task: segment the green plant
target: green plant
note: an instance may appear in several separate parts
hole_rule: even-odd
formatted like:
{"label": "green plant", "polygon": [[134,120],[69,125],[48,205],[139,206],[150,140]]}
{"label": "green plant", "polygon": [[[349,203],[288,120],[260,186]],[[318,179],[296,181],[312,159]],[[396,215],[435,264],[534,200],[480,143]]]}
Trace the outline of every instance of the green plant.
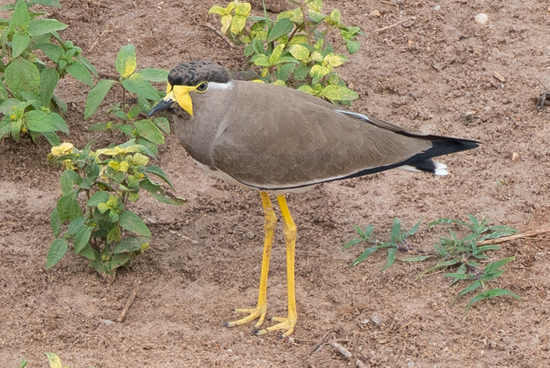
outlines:
{"label": "green plant", "polygon": [[[47,357],[50,368],[70,368],[68,367],[63,367],[60,358],[54,353],[45,353],[46,357]],[[94,367],[89,367],[92,368]]]}
{"label": "green plant", "polygon": [[352,266],[354,266],[363,261],[371,254],[382,249],[388,249],[388,255],[386,264],[381,271],[385,270],[392,266],[395,260],[397,250],[402,250],[407,248],[403,248],[406,244],[405,240],[416,233],[420,225],[420,221],[408,231],[403,231],[401,228],[401,221],[395,217],[390,235],[390,242],[381,242],[377,240],[371,240],[371,236],[374,228],[369,224],[363,232],[358,226],[354,226],[356,231],[361,237],[358,239],[353,239],[344,245],[344,249],[348,248],[360,242],[369,242],[377,245],[366,248],[363,252],[357,259],[353,261]]}
{"label": "green plant", "polygon": [[[172,185],[163,171],[157,166],[148,166],[149,158],[154,156],[147,147],[137,144],[135,140],[131,140],[119,146],[91,151],[91,142],[82,150],[75,149],[71,143],[65,143],[52,149],[49,159],[65,169],[60,178],[62,195],[51,215],[51,227],[56,238],[52,243],[46,259],[46,269],[53,267],[67,253],[69,241],[73,244],[74,252],[88,258],[91,266],[101,274],[115,275],[115,271],[118,267],[128,265],[137,256],[148,248],[151,234],[145,223],[132,211],[127,209],[130,202],[136,202],[140,197],[140,190],[145,190],[162,203],[181,204],[186,200],[171,196],[157,183],[153,181],[151,175],[161,179],[173,189]],[[61,237],[62,225],[67,222],[68,226]]]}
{"label": "green plant", "polygon": [[[328,16],[321,12],[322,0],[308,0],[303,4],[293,1],[297,8],[279,14],[275,20],[270,19],[265,11],[262,17],[250,16],[251,7],[249,3],[230,2],[226,8],[215,6],[210,9],[209,13],[221,15],[221,30],[233,43],[244,46],[244,55],[250,58],[251,63],[262,68],[260,78],[262,82],[283,85],[290,83],[299,85],[297,89],[328,100],[349,105],[350,101],[358,97],[357,93],[349,89],[334,70],[348,60],[344,54],[337,54],[329,41],[329,33],[337,33],[339,42],[344,45],[348,55],[359,51],[360,44],[356,39],[358,35],[364,35],[358,27],[350,27],[342,24],[339,9],[334,9]],[[246,27],[247,21],[252,23],[250,27]]]}
{"label": "green plant", "polygon": [[[452,306],[461,297],[481,287],[485,288],[485,282],[492,280],[500,276],[505,271],[501,268],[516,257],[510,257],[500,260],[488,262],[489,258],[485,253],[489,251],[501,250],[500,246],[492,245],[477,245],[481,242],[514,234],[517,230],[504,226],[489,226],[490,221],[486,218],[479,220],[474,215],[468,214],[469,221],[442,218],[429,223],[429,227],[441,224],[455,224],[466,228],[471,232],[463,238],[459,238],[454,231],[450,229],[451,238],[441,238],[440,242],[434,245],[435,252],[428,252],[416,250],[420,255],[401,259],[402,262],[419,262],[434,257],[440,259],[436,265],[427,269],[418,275],[418,278],[435,271],[455,266],[456,272],[443,275],[452,279],[451,286],[462,280],[470,281],[470,284],[460,291],[453,301]],[[388,248],[388,261],[382,271],[391,266],[395,259],[397,250],[408,251],[414,250],[406,244],[405,239],[409,236],[415,234],[420,224],[416,224],[409,232],[402,232],[399,219],[395,219],[391,234],[391,242],[384,243],[371,239],[373,229],[370,224],[364,232],[358,226],[354,227],[361,238],[354,239],[344,245],[344,249],[362,242],[368,242],[378,244],[373,247],[369,247],[353,262],[354,266],[366,259],[372,253],[383,248]],[[521,301],[519,296],[508,290],[495,288],[475,295],[469,302],[466,308],[466,314],[472,304],[480,300],[499,296],[510,295]]]}
{"label": "green plant", "polygon": [[[116,69],[120,76],[118,81],[107,79],[99,81],[95,87],[89,92],[85,108],[85,119],[91,117],[96,111],[114,84],[120,85],[123,91],[122,104],[117,103],[108,110],[116,120],[97,124],[90,127],[91,131],[107,131],[111,133],[119,131],[136,140],[136,143],[146,146],[152,153],[158,153],[157,145],[164,144],[164,133],[169,135],[170,129],[168,120],[164,117],[138,119],[141,114],[146,115],[153,105],[158,102],[163,94],[156,90],[150,82],[165,82],[169,72],[161,69],[149,68],[136,71],[137,63],[135,47],[131,44],[121,48],[116,60]],[[137,95],[137,104],[128,107],[126,95],[129,92]]]}
{"label": "green plant", "polygon": [[[60,144],[57,132],[69,133],[68,127],[61,114],[66,113],[67,105],[54,94],[59,79],[68,74],[89,85],[93,85],[90,72],[97,76],[96,70],[81,54],[82,50],[70,41],[63,42],[57,32],[68,26],[54,19],[41,19],[42,12],[29,12],[28,7],[37,4],[61,7],[58,0],[25,1],[19,0],[14,4],[7,4],[0,7],[0,11],[12,11],[10,19],[0,19],[0,111],[3,115],[0,125],[0,138],[10,135],[18,142],[22,134],[28,134],[33,141],[39,136],[44,136],[53,147]],[[49,64],[39,58],[37,49],[50,60]]]}

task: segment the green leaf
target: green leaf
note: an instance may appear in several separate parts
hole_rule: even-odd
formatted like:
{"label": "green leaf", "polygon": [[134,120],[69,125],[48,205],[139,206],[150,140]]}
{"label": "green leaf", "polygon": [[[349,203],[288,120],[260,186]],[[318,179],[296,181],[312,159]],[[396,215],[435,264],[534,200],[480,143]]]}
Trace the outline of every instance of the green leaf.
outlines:
{"label": "green leaf", "polygon": [[51,6],[55,7],[60,8],[62,7],[59,1],[60,0],[32,0],[33,3],[47,6]]}
{"label": "green leaf", "polygon": [[284,35],[286,35],[293,30],[294,26],[294,25],[290,19],[291,18],[281,18],[275,23],[271,29],[268,34],[267,42],[270,43],[276,40],[280,37]]}
{"label": "green leaf", "polygon": [[316,96],[315,95],[315,90],[310,86],[306,84],[303,85],[297,88],[297,90],[301,91],[308,94]]}
{"label": "green leaf", "polygon": [[87,200],[86,206],[90,207],[94,207],[98,205],[100,203],[104,203],[108,202],[109,198],[109,193],[104,191],[98,191],[92,195],[88,201]]}
{"label": "green leaf", "polygon": [[242,15],[237,15],[237,14],[232,17],[230,28],[231,32],[236,35],[240,34],[244,28],[246,24],[247,17]]}
{"label": "green leaf", "polygon": [[156,166],[148,166],[145,168],[145,172],[153,174],[159,177],[165,182],[174,190],[176,190],[175,189],[167,176],[163,171],[163,170]]}
{"label": "green leaf", "polygon": [[77,61],[75,61],[71,63],[71,64],[67,66],[67,70],[69,73],[71,75],[78,80],[87,85],[93,87],[93,83],[92,78],[89,71],[88,70],[84,65]]}
{"label": "green leaf", "polygon": [[353,239],[351,240],[343,246],[343,249],[346,249],[363,241],[365,241],[362,239]]}
{"label": "green leaf", "polygon": [[307,64],[300,64],[296,69],[294,72],[294,78],[299,81],[301,81],[305,79],[310,72],[310,68],[311,69]]}
{"label": "green leaf", "polygon": [[93,115],[104,99],[112,86],[116,82],[113,80],[100,80],[95,87],[91,89],[88,95],[86,103],[84,115],[84,119],[88,119]]}
{"label": "green leaf", "polygon": [[170,125],[168,119],[167,119],[164,117],[160,117],[153,119],[153,123],[164,133],[166,134],[170,134]]}
{"label": "green leaf", "polygon": [[277,79],[281,80],[286,82],[290,77],[292,73],[295,69],[296,68],[296,64],[290,63],[286,64],[283,64],[278,66],[278,70],[275,74]]}
{"label": "green leaf", "polygon": [[346,87],[337,85],[329,85],[323,89],[323,96],[330,100],[337,101],[341,101],[357,99],[359,97],[357,93]]}
{"label": "green leaf", "polygon": [[372,247],[370,247],[364,250],[362,254],[354,261],[353,260],[352,266],[354,266],[366,259],[370,254],[378,250],[379,248],[376,246]]}
{"label": "green leaf", "polygon": [[126,264],[132,259],[132,255],[128,253],[121,253],[119,254],[114,254],[111,259],[109,266],[111,270]]}
{"label": "green leaf", "polygon": [[93,228],[87,226],[83,226],[76,232],[74,240],[74,252],[78,254],[79,253],[83,250],[83,249],[88,243],[90,239]]}
{"label": "green leaf", "polygon": [[399,219],[398,218],[394,218],[392,229],[390,233],[391,240],[391,244],[396,244],[396,242],[400,241],[401,229],[401,223]]}
{"label": "green leaf", "polygon": [[388,251],[387,263],[386,264],[381,270],[381,272],[386,270],[387,269],[392,266],[395,260],[397,248],[390,248]]}
{"label": "green leaf", "polygon": [[346,48],[349,54],[353,54],[357,52],[359,50],[361,46],[360,42],[351,40],[344,38],[344,40],[346,44]]}
{"label": "green leaf", "polygon": [[12,45],[12,58],[16,58],[22,54],[30,43],[30,38],[28,35],[24,35],[18,32],[15,32],[13,36]]}
{"label": "green leaf", "polygon": [[35,65],[29,61],[24,59],[18,58],[9,64],[5,71],[5,80],[8,87],[16,99],[21,99],[21,92],[25,91],[37,94],[39,93],[40,77],[39,71]]}
{"label": "green leaf", "polygon": [[402,259],[401,258],[401,262],[416,262],[423,261],[433,256],[431,255],[425,255],[423,256],[418,256],[410,257]]}
{"label": "green leaf", "polygon": [[61,110],[61,112],[65,114],[67,111],[68,107],[66,103],[64,101],[54,94],[52,99],[59,110]]}
{"label": "green leaf", "polygon": [[97,78],[98,77],[98,73],[95,67],[85,58],[81,55],[80,55],[75,58],[79,61]]}
{"label": "green leaf", "polygon": [[180,205],[186,202],[185,198],[181,198],[179,197],[175,199],[167,198],[165,194],[163,189],[157,184],[152,182],[147,178],[140,182],[140,188],[147,190],[151,195],[153,197],[162,203],[170,204],[175,205]]}
{"label": "green leaf", "polygon": [[308,59],[309,57],[309,52],[308,48],[303,45],[299,44],[293,44],[289,46],[289,51],[293,57],[300,61],[304,61]]}
{"label": "green leaf", "polygon": [[436,266],[430,268],[424,271],[417,276],[418,279],[424,275],[439,269],[454,265],[460,262],[460,260],[458,259],[452,259],[446,261],[442,260],[437,263]]}
{"label": "green leaf", "polygon": [[44,68],[40,74],[40,78],[39,93],[40,98],[41,106],[45,107],[49,107],[55,89],[59,80],[59,74],[55,69],[51,68]]}
{"label": "green leaf", "polygon": [[270,60],[266,55],[262,54],[258,54],[254,56],[249,60],[255,65],[260,66],[267,67],[271,66],[271,64]]}
{"label": "green leaf", "polygon": [[116,61],[116,69],[119,74],[124,78],[128,78],[135,71],[137,64],[135,47],[131,43],[121,48],[117,56]]}
{"label": "green leaf", "polygon": [[54,44],[48,43],[41,43],[36,45],[35,44],[34,48],[43,51],[45,55],[53,61],[57,63],[61,58],[64,53],[64,50],[59,46]]}
{"label": "green leaf", "polygon": [[138,237],[136,238],[130,237],[123,240],[118,244],[116,246],[112,254],[124,253],[129,252],[134,252],[140,250],[142,245],[148,243],[150,239],[146,237]]}
{"label": "green leaf", "polygon": [[141,235],[147,237],[151,237],[151,232],[145,224],[134,212],[130,211],[124,211],[120,216],[120,226],[125,229]]}
{"label": "green leaf", "polygon": [[54,132],[58,130],[56,126],[53,124],[49,115],[41,111],[37,110],[33,110],[26,113],[25,118],[26,123],[29,130],[35,132]]}
{"label": "green leaf", "polygon": [[58,263],[68,250],[68,243],[65,239],[61,238],[53,241],[47,254],[46,269],[50,269],[51,268]]}
{"label": "green leaf", "polygon": [[57,208],[54,208],[54,209],[51,214],[50,219],[50,223],[52,231],[55,237],[59,236],[62,223],[61,222],[58,215]]}
{"label": "green leaf", "polygon": [[168,77],[169,71],[161,69],[151,68],[145,68],[136,73],[142,75],[145,80],[152,82],[166,82]]}
{"label": "green leaf", "polygon": [[[114,241],[116,242],[120,241],[121,237],[121,228],[118,224],[111,229],[107,235],[107,242],[109,243]],[[110,215],[114,214],[113,213],[111,210]],[[113,221],[114,221],[114,219],[110,219]]]}
{"label": "green leaf", "polygon": [[57,208],[59,216],[61,221],[72,220],[82,217],[83,214],[78,202],[77,198],[79,190],[75,189],[73,191],[63,195],[59,200],[57,204]]}
{"label": "green leaf", "polygon": [[134,124],[136,128],[137,132],[140,137],[144,138],[157,145],[164,144],[164,136],[160,130],[151,120],[147,119],[143,119],[135,122]]}
{"label": "green leaf", "polygon": [[66,170],[61,174],[60,181],[63,195],[64,194],[66,194],[72,191],[73,191],[73,186],[75,185],[79,185],[82,181],[82,179],[80,175],[76,172],[72,170]]}
{"label": "green leaf", "polygon": [[99,256],[99,254],[93,250],[93,248],[89,245],[91,244],[87,244],[80,250],[79,254],[91,260],[94,260],[98,258]]}
{"label": "green leaf", "polygon": [[209,9],[208,14],[215,14],[220,15],[222,16],[227,14],[228,13],[227,9],[224,8],[220,6],[213,6]]}
{"label": "green leaf", "polygon": [[58,130],[61,131],[66,134],[69,134],[69,129],[67,124],[63,118],[58,114],[53,112],[49,114],[49,115],[51,122],[55,127],[57,131]]}
{"label": "green leaf", "polygon": [[77,218],[70,222],[69,226],[67,231],[69,235],[74,236],[81,227],[85,227],[84,223],[86,222],[87,218],[86,216],[80,216],[82,217]]}
{"label": "green leaf", "polygon": [[54,19],[35,19],[37,18],[31,20],[28,27],[28,31],[31,36],[35,37],[56,31],[62,30],[67,28],[67,25],[58,21]]}
{"label": "green leaf", "polygon": [[470,307],[476,302],[485,299],[493,298],[499,296],[511,295],[515,298],[520,301],[523,300],[518,295],[508,290],[504,289],[491,289],[484,293],[479,294],[473,298],[471,299],[466,308],[465,314],[466,313],[467,313]]}
{"label": "green leaf", "polygon": [[310,72],[310,76],[313,78],[312,83],[312,84],[316,84],[326,75],[331,72],[331,68],[320,65],[315,65],[311,68]]}
{"label": "green leaf", "polygon": [[27,8],[26,4],[24,0],[18,0],[15,6],[14,11],[11,17],[10,22],[10,29],[14,29],[17,27],[28,27],[30,23],[30,15]]}
{"label": "green leaf", "polygon": [[489,262],[485,268],[484,272],[487,273],[495,272],[497,270],[501,267],[515,259],[515,255],[498,261],[496,262]]}
{"label": "green leaf", "polygon": [[123,87],[130,92],[135,93],[149,100],[157,102],[161,99],[158,92],[141,74],[136,73],[131,75],[128,79],[125,79],[122,83]]}

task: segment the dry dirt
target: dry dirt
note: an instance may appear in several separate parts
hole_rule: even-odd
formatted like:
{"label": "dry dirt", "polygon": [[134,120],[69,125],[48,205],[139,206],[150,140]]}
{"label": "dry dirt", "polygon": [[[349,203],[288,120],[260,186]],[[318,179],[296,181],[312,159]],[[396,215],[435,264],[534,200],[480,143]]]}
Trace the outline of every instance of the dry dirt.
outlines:
{"label": "dry dirt", "polygon": [[[189,202],[181,207],[165,206],[147,198],[134,209],[152,223],[153,239],[151,249],[111,284],[97,275],[82,258],[69,253],[52,271],[43,269],[52,236],[48,218],[60,194],[58,170],[47,163],[48,143],[13,142],[5,138],[0,144],[0,367],[15,368],[24,357],[32,368],[47,367],[44,352],[56,352],[69,367],[350,367],[350,363],[328,344],[313,351],[320,342],[339,342],[368,367],[544,367],[550,366],[549,286],[550,282],[548,236],[507,242],[494,257],[516,256],[504,275],[488,286],[509,289],[523,297],[521,302],[506,297],[479,302],[464,316],[467,297],[453,307],[449,305],[461,286],[450,288],[442,272],[419,280],[415,276],[435,262],[416,264],[399,263],[381,274],[386,257],[382,253],[351,269],[349,264],[362,251],[361,246],[342,251],[342,245],[354,237],[353,225],[373,224],[380,239],[387,235],[396,216],[408,227],[421,220],[424,225],[411,244],[428,251],[445,229],[428,230],[425,224],[439,217],[465,218],[468,212],[525,231],[548,227],[550,171],[550,110],[536,111],[534,100],[550,83],[550,11],[548,1],[527,0],[379,1],[325,1],[325,9],[340,8],[344,22],[360,26],[367,35],[359,52],[339,71],[360,95],[351,108],[424,132],[472,138],[484,143],[479,149],[442,158],[452,172],[446,178],[398,171],[321,186],[305,194],[288,196],[298,230],[296,277],[299,318],[293,341],[279,339],[276,333],[260,337],[251,335],[251,325],[228,329],[220,323],[237,318],[232,308],[253,306],[256,302],[262,247],[263,217],[258,193],[224,184],[200,171],[172,135],[161,149],[158,164],[169,174],[177,189]],[[76,42],[104,75],[114,74],[114,61],[119,48],[129,43],[136,45],[139,67],[169,68],[184,60],[213,60],[237,71],[248,68],[240,49],[231,47],[205,24],[218,24],[206,11],[221,0],[65,1],[51,16],[70,25],[61,35]],[[80,147],[97,135],[86,128],[102,119],[102,114],[84,122],[83,111],[88,89],[68,76],[57,91],[69,104],[70,140]],[[280,223],[273,255],[268,294],[269,316],[286,313],[285,260]],[[141,287],[123,323],[109,324],[118,317],[136,283]],[[487,13],[489,22],[482,26],[473,20],[477,13]],[[120,100],[120,93],[110,93],[108,103]],[[387,29],[382,28],[412,17],[409,21]],[[494,78],[495,71],[505,79]]]}

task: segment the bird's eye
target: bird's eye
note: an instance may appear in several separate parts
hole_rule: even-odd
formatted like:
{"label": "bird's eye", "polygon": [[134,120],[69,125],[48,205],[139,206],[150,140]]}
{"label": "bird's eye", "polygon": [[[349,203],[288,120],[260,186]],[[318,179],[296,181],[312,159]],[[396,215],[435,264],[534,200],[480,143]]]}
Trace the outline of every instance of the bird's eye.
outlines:
{"label": "bird's eye", "polygon": [[204,81],[206,82],[201,82],[198,86],[197,84],[196,91],[199,92],[205,92],[208,88],[208,82]]}

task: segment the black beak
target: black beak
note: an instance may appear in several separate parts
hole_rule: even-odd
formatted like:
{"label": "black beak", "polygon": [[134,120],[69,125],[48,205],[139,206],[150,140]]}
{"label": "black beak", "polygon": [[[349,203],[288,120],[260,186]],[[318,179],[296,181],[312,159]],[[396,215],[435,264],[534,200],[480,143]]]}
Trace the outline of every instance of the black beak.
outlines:
{"label": "black beak", "polygon": [[157,112],[170,108],[174,102],[173,100],[169,99],[170,100],[165,100],[163,99],[148,112],[147,116],[150,117],[157,113]]}

